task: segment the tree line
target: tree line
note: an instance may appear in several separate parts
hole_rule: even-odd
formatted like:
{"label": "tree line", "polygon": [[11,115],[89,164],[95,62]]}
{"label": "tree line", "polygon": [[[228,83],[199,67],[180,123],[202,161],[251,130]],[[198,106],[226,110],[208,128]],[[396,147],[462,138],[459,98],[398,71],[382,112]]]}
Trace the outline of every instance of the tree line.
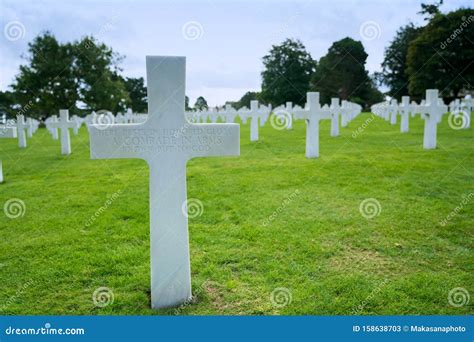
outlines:
{"label": "tree line", "polygon": [[[433,5],[422,4],[421,14],[425,16],[425,25],[417,27],[412,22],[400,28],[385,51],[381,72],[370,75],[365,66],[368,56],[361,42],[348,37],[332,43],[326,55],[315,61],[300,40],[287,39],[280,44],[272,46],[268,54],[262,58],[263,66],[261,92],[248,92],[237,102],[228,102],[236,107],[249,106],[252,99],[276,106],[290,101],[298,105],[304,105],[307,91],[319,91],[321,103],[329,103],[332,96],[358,103],[367,108],[377,102],[383,101],[386,95],[399,99],[404,95],[409,95],[416,100],[423,98],[425,89],[436,87],[447,101],[468,93],[474,83],[474,11],[470,9],[461,9],[445,14],[440,12],[441,1]],[[0,92],[0,111],[12,118],[26,107],[30,117],[45,117],[58,113],[60,108],[68,108],[75,114],[84,115],[94,110],[105,109],[115,112],[123,112],[129,107],[135,112],[147,112],[147,93],[143,78],[123,77],[120,65],[124,58],[110,47],[90,36],[71,42],[60,43],[50,31],[41,34],[28,44],[28,53],[23,64],[8,91]],[[209,107],[204,97],[198,97],[192,108],[186,95],[186,110],[201,110]],[[377,87],[382,85],[388,89],[384,95]]]}

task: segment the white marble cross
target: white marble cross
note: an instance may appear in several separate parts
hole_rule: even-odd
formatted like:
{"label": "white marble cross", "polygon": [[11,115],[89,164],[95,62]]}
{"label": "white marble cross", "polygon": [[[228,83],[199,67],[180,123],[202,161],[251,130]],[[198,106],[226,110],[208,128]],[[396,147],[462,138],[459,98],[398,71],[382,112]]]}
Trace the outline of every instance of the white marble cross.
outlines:
{"label": "white marble cross", "polygon": [[28,138],[32,138],[33,137],[34,129],[34,124],[32,118],[27,118],[26,122],[27,128],[27,134]]}
{"label": "white marble cross", "polygon": [[18,134],[18,140],[20,149],[21,148],[26,148],[27,146],[26,135],[25,130],[28,129],[28,125],[26,124],[24,119],[24,115],[17,115],[17,119],[16,126]]}
{"label": "white marble cross", "polygon": [[424,149],[435,149],[437,144],[437,125],[441,120],[442,115],[446,113],[448,109],[446,105],[443,104],[438,101],[438,89],[427,89],[426,92],[426,101],[424,105],[420,106],[422,115],[425,121],[424,132],[424,138],[423,143]]}
{"label": "white marble cross", "polygon": [[289,101],[285,103],[287,104],[286,105],[285,110],[286,111],[288,116],[289,116],[286,127],[286,129],[290,130],[293,128],[292,125],[293,120],[292,115],[292,103],[293,102]]}
{"label": "white marble cross", "polygon": [[[53,115],[51,116],[45,120],[45,123],[48,131],[51,133],[53,140],[58,140],[59,138],[58,130],[57,126],[58,128],[57,122],[58,124],[58,119],[57,115]],[[50,124],[54,123],[53,124],[53,125]]]}
{"label": "white marble cross", "polygon": [[[0,138],[16,138],[17,136],[17,129],[16,127],[0,126]],[[3,174],[2,159],[0,157],[0,183],[2,183],[4,181]]]}
{"label": "white marble cross", "polygon": [[271,107],[267,107],[259,104],[257,100],[252,100],[250,103],[250,110],[244,107],[239,110],[239,114],[243,122],[246,122],[249,117],[250,119],[250,141],[258,141],[259,137],[259,127],[264,125],[271,111]]}
{"label": "white marble cross", "polygon": [[59,128],[60,132],[61,140],[61,152],[63,155],[67,155],[71,154],[71,149],[70,136],[69,129],[77,127],[77,123],[69,120],[69,111],[66,109],[61,109],[60,114],[59,121],[50,123],[50,127],[55,128]]}
{"label": "white marble cross", "polygon": [[307,101],[306,106],[304,110],[295,110],[294,115],[296,119],[306,119],[306,158],[315,158],[319,157],[319,121],[321,117],[322,113],[321,108],[319,101],[319,92],[307,92]]}
{"label": "white marble cross", "polygon": [[331,111],[331,137],[335,137],[339,136],[339,117],[340,111],[339,98],[332,98],[331,101],[331,107],[330,105]]}
{"label": "white marble cross", "polygon": [[342,100],[341,105],[341,127],[347,127],[348,123],[348,117],[350,112],[350,108],[348,108],[348,101],[346,100]]}
{"label": "white marble cross", "polygon": [[151,290],[152,309],[179,305],[191,299],[190,261],[188,231],[186,177],[186,162],[195,157],[240,155],[240,126],[236,124],[192,124],[185,119],[185,57],[147,56],[148,119],[144,123],[111,125],[104,129],[93,124],[90,128],[91,159],[137,158],[146,160],[150,169]]}
{"label": "white marble cross", "polygon": [[394,126],[397,122],[398,104],[396,99],[392,99],[389,106],[390,110],[390,123]]}
{"label": "white marble cross", "polygon": [[409,130],[409,120],[410,112],[412,112],[413,111],[412,106],[410,103],[410,97],[408,96],[402,96],[402,101],[399,107],[401,118],[401,125],[400,127],[401,133],[407,133]]}

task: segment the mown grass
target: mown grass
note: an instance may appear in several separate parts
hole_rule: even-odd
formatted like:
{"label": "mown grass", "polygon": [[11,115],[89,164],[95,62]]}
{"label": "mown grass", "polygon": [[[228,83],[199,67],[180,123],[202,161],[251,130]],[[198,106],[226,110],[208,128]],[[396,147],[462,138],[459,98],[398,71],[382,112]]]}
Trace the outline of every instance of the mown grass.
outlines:
{"label": "mown grass", "polygon": [[[451,129],[444,118],[438,129],[438,148],[429,152],[422,149],[423,122],[419,117],[411,120],[410,134],[401,134],[397,127],[376,117],[355,139],[351,134],[369,118],[371,114],[362,114],[341,131],[341,137],[330,138],[328,120],[321,123],[320,159],[307,160],[304,155],[305,141],[305,123],[297,121],[291,131],[278,131],[268,125],[261,129],[259,143],[249,143],[249,126],[241,126],[241,157],[195,159],[188,163],[188,198],[198,198],[204,205],[203,215],[189,221],[192,276],[194,301],[180,308],[154,311],[150,309],[148,170],[143,160],[89,160],[88,132],[82,127],[79,136],[72,136],[72,156],[61,156],[59,143],[41,128],[21,151],[14,139],[0,139],[0,155],[4,162],[5,183],[0,185],[0,206],[12,198],[22,199],[26,207],[25,215],[12,220],[0,212],[0,314],[191,314],[280,314],[299,315],[404,314],[473,314],[473,300],[459,308],[449,305],[448,294],[451,289],[462,286],[474,297],[473,202],[468,202],[444,227],[441,223],[473,190],[473,129],[456,131]],[[371,219],[364,218],[359,211],[360,202],[368,198],[376,198],[381,206],[381,214]],[[104,307],[94,306],[92,294],[98,287],[109,287],[114,295],[114,303]],[[292,301],[281,308],[272,302],[271,295],[276,288],[287,288]],[[112,195],[118,195],[90,226],[88,221]]]}

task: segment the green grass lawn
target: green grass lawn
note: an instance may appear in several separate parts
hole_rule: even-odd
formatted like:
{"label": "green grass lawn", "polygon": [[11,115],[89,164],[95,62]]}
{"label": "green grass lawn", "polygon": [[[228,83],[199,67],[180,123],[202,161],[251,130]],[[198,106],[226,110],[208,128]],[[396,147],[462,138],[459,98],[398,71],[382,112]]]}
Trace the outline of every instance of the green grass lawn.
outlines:
{"label": "green grass lawn", "polygon": [[[473,250],[474,198],[463,205],[463,198],[474,192],[474,129],[455,131],[448,126],[446,116],[438,128],[438,149],[429,151],[422,150],[423,121],[418,117],[410,121],[410,134],[401,134],[398,127],[376,117],[355,139],[352,134],[371,114],[362,114],[341,131],[341,137],[331,138],[328,119],[322,122],[320,132],[320,159],[305,159],[305,127],[303,121],[295,121],[293,131],[277,131],[268,124],[260,130],[260,142],[249,143],[249,125],[241,126],[241,157],[195,159],[188,163],[188,197],[203,201],[203,215],[189,220],[193,302],[178,309],[150,310],[148,168],[142,160],[90,160],[87,129],[82,127],[79,136],[71,135],[72,156],[61,156],[59,141],[54,141],[45,129],[40,129],[28,143],[28,148],[20,150],[15,139],[0,139],[0,155],[4,162],[5,183],[0,185],[0,205],[13,198],[21,199],[27,208],[23,216],[13,219],[0,212],[0,314],[103,314],[130,315],[169,314],[281,315],[422,314],[472,314],[474,310],[474,255]],[[463,288],[471,294],[470,302],[457,308],[448,303],[448,292],[455,287]],[[369,220],[359,212],[360,202],[374,197],[382,206],[379,215]],[[114,302],[104,307],[94,305],[92,295],[98,287],[107,287],[114,293]],[[278,306],[270,299],[279,287],[291,295],[291,302]],[[440,223],[458,206],[463,206],[444,226]],[[89,226],[88,221],[104,205],[109,206]],[[119,196],[108,205],[106,200],[118,192]]]}

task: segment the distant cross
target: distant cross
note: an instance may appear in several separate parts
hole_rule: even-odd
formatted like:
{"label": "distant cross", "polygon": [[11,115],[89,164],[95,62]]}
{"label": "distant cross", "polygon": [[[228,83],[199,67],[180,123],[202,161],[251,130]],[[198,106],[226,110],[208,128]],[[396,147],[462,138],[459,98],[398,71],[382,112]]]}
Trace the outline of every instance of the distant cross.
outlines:
{"label": "distant cross", "polygon": [[401,133],[407,133],[409,130],[409,118],[410,112],[412,112],[413,111],[412,106],[410,103],[410,97],[408,96],[402,96],[402,101],[399,107],[400,109],[401,121],[401,125],[400,127]]}
{"label": "distant cross", "polygon": [[34,124],[32,119],[31,118],[27,118],[26,122],[27,128],[27,134],[28,138],[32,138],[34,131]]}
{"label": "distant cross", "polygon": [[389,106],[390,110],[390,123],[394,126],[397,122],[398,104],[396,99],[392,99]]}
{"label": "distant cross", "polygon": [[46,125],[49,132],[51,133],[53,140],[57,140],[59,139],[58,128],[58,124],[57,126],[58,120],[58,119],[57,115],[52,115],[47,121]]}
{"label": "distant cross", "polygon": [[332,98],[331,101],[331,107],[330,105],[331,111],[331,137],[335,137],[339,136],[339,115],[340,111],[339,98]]}
{"label": "distant cross", "polygon": [[63,155],[67,155],[71,154],[71,149],[70,136],[69,129],[77,127],[77,122],[69,120],[69,111],[66,109],[61,109],[60,114],[59,121],[50,123],[51,128],[59,128],[60,132],[61,140],[61,152]]}
{"label": "distant cross", "polygon": [[291,129],[293,128],[292,125],[293,120],[292,115],[292,103],[293,102],[289,101],[285,103],[287,104],[286,105],[285,110],[287,113],[289,117],[287,122],[286,129],[292,130]]}
{"label": "distant cross", "polygon": [[185,57],[173,57],[147,56],[148,119],[145,123],[129,124],[115,124],[103,129],[93,124],[90,128],[91,159],[137,158],[146,160],[150,169],[151,290],[152,308],[176,306],[184,303],[191,298],[190,262],[187,213],[186,179],[186,161],[196,157],[240,155],[239,124],[195,124],[187,122],[185,118]]}
{"label": "distant cross", "polygon": [[305,119],[306,123],[306,158],[315,158],[319,157],[319,121],[323,113],[319,101],[319,92],[307,92],[307,100],[305,109],[301,110],[294,110],[294,117],[297,119]]}
{"label": "distant cross", "polygon": [[435,149],[437,144],[437,125],[441,120],[443,114],[447,112],[447,106],[439,102],[437,89],[427,89],[426,92],[426,101],[424,105],[420,106],[422,115],[425,121],[424,132],[424,138],[423,143],[424,149]]}
{"label": "distant cross", "polygon": [[[16,138],[17,136],[17,129],[16,127],[0,126],[0,138]],[[0,183],[3,183],[4,180],[3,175],[2,159],[0,157]]]}
{"label": "distant cross", "polygon": [[250,141],[258,141],[259,137],[259,120],[258,109],[259,105],[257,100],[252,100],[250,104]]}
{"label": "distant cross", "polygon": [[22,148],[26,148],[27,146],[26,135],[25,130],[29,129],[27,124],[26,124],[24,119],[24,115],[17,115],[17,120],[16,125],[18,136],[19,147]]}

